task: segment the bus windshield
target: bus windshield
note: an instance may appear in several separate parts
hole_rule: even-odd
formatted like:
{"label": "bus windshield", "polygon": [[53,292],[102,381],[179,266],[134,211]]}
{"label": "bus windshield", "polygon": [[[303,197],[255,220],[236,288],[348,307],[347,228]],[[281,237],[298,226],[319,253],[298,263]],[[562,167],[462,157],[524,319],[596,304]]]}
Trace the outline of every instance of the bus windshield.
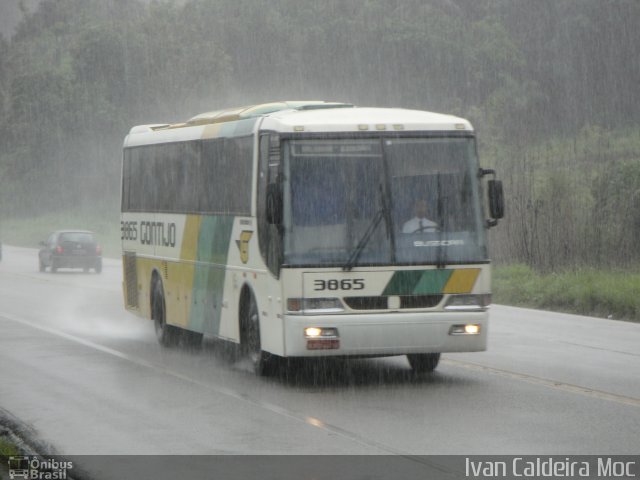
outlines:
{"label": "bus windshield", "polygon": [[284,149],[284,263],[293,266],[322,266],[425,265],[484,261],[487,257],[483,219],[477,175],[478,168],[473,137],[400,137],[395,138],[287,140]]}

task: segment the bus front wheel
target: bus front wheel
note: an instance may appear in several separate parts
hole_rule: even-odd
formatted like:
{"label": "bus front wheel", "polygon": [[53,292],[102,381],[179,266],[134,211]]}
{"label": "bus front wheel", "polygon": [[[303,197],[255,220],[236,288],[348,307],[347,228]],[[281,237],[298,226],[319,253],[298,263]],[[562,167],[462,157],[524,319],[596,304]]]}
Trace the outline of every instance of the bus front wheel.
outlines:
{"label": "bus front wheel", "polygon": [[152,319],[154,320],[154,324],[156,336],[160,344],[165,347],[171,347],[176,345],[178,338],[178,330],[174,327],[166,323],[166,312],[164,294],[162,285],[160,281],[156,281],[154,284],[152,296]]}
{"label": "bus front wheel", "polygon": [[434,371],[438,364],[440,359],[440,353],[430,353],[426,354],[407,354],[407,358],[412,369],[416,373],[428,373]]}
{"label": "bus front wheel", "polygon": [[248,294],[249,299],[243,303],[242,311],[243,339],[243,347],[246,355],[250,361],[254,372],[260,376],[268,374],[269,358],[269,354],[261,350],[260,329],[259,315],[257,305],[253,295]]}

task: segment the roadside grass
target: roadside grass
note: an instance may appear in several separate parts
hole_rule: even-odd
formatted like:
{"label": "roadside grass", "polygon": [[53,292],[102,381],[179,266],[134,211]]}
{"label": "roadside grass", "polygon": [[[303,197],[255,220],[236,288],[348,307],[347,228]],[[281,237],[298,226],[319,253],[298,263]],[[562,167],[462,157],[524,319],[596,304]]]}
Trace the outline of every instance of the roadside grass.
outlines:
{"label": "roadside grass", "polygon": [[584,268],[560,273],[540,274],[524,264],[504,266],[495,266],[493,272],[493,299],[495,303],[594,316],[631,321],[640,322],[640,274],[627,271],[606,271],[589,268]]}
{"label": "roadside grass", "polygon": [[16,445],[12,442],[4,438],[0,437],[0,457],[4,457],[15,456],[20,455],[20,451]]}
{"label": "roadside grass", "polygon": [[39,248],[39,242],[46,240],[52,231],[64,229],[77,229],[90,230],[96,233],[99,242],[102,247],[104,257],[119,258],[121,250],[119,226],[119,211],[90,211],[79,208],[74,210],[53,213],[49,213],[34,217],[2,219],[0,223],[0,241],[5,244],[24,247]]}

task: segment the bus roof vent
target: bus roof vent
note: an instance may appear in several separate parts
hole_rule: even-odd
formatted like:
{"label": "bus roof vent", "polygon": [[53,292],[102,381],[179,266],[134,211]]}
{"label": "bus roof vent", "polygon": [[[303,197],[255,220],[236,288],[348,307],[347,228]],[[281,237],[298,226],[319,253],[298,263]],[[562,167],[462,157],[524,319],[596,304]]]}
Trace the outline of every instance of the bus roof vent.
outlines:
{"label": "bus roof vent", "polygon": [[258,117],[285,110],[307,110],[337,108],[353,108],[354,105],[345,103],[318,101],[283,101],[240,107],[203,113],[195,116],[183,124],[177,124],[174,126],[165,126],[165,128],[179,128],[185,126],[192,126],[221,123],[246,119]]}
{"label": "bus roof vent", "polygon": [[314,110],[318,109],[341,108],[354,108],[356,105],[346,103],[328,102],[324,102],[320,103],[316,103],[308,104],[302,106],[297,110]]}
{"label": "bus roof vent", "polygon": [[208,112],[197,115],[188,120],[185,124],[185,126],[193,126],[217,123],[222,123],[241,119],[239,115],[246,107],[238,108]]}
{"label": "bus roof vent", "polygon": [[131,134],[146,133],[153,131],[162,129],[167,128],[171,125],[167,124],[149,124],[147,125],[140,125],[132,127],[129,133]]}

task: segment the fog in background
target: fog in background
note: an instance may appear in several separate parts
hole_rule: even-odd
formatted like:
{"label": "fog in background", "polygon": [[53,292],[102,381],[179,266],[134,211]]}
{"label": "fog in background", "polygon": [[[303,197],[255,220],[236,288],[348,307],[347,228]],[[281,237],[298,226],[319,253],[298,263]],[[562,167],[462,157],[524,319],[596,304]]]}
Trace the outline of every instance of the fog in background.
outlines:
{"label": "fog in background", "polygon": [[28,1],[2,0],[0,18],[0,221],[79,209],[114,219],[113,230],[117,235],[121,149],[124,136],[135,124],[183,121],[203,111],[278,100],[314,99],[350,102],[360,106],[403,107],[452,113],[470,119],[477,131],[482,166],[497,168],[506,185],[507,217],[491,234],[493,255],[497,261],[520,261],[545,271],[574,265],[627,266],[640,263],[640,102],[640,3],[636,0],[326,0],[186,0],[182,1],[92,0],[62,0]]}

